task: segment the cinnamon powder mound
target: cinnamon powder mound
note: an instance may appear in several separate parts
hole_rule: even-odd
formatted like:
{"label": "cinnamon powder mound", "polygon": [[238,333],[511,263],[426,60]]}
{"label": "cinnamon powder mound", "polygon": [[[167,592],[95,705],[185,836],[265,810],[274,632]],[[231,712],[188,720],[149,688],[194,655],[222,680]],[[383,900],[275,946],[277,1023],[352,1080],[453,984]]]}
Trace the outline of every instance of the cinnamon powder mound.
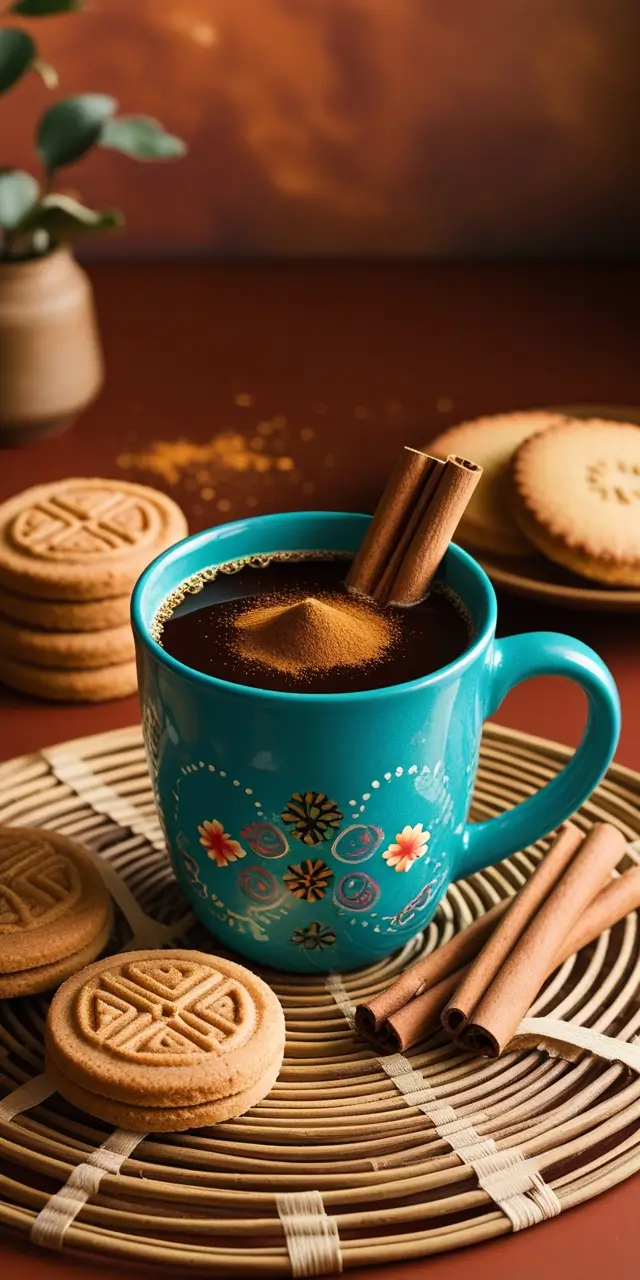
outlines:
{"label": "cinnamon powder mound", "polygon": [[393,619],[359,601],[334,597],[321,598],[307,597],[289,604],[260,605],[241,614],[233,623],[237,633],[236,649],[247,660],[256,661],[280,671],[295,674],[369,663],[382,656],[397,636],[398,628]]}

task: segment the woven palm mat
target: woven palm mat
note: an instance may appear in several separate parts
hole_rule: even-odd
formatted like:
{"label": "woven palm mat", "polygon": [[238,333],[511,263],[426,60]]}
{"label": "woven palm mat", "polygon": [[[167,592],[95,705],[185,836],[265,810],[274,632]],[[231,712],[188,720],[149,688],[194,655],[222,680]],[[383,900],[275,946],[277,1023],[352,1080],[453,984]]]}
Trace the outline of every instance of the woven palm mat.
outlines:
{"label": "woven palm mat", "polygon": [[[524,883],[545,846],[541,844],[450,888],[427,932],[390,959],[343,978],[342,1009],[324,979],[266,973],[286,1011],[288,1034],[284,1068],[271,1094],[245,1116],[209,1130],[144,1139],[116,1175],[107,1174],[65,1234],[63,1247],[131,1261],[171,1264],[189,1273],[280,1276],[293,1272],[275,1196],[314,1190],[337,1227],[344,1268],[419,1257],[509,1233],[511,1222],[421,1110],[399,1092],[376,1056],[351,1030],[343,1008],[382,989],[405,967]],[[586,1055],[571,1062],[538,1049],[507,1053],[496,1062],[470,1058],[437,1035],[406,1055],[437,1098],[500,1150],[518,1148],[553,1190],[563,1211],[616,1184],[640,1167],[640,1079],[622,1067]],[[139,728],[79,740],[0,766],[0,824],[48,826],[85,843],[116,868],[142,909],[134,923],[135,942],[145,945],[150,917],[164,925],[163,942],[212,949],[212,939],[193,921],[174,881],[155,813]],[[27,1235],[39,1210],[110,1131],[53,1095],[37,1107],[0,1124],[0,1224]],[[632,1041],[640,1025],[637,916],[633,914],[552,976],[532,1012],[575,1022]],[[561,746],[490,725],[485,732],[472,816],[487,818],[525,798],[556,773],[571,753]],[[5,1001],[0,1014],[0,1096],[41,1073],[46,997]],[[585,830],[596,820],[613,820],[632,842],[640,836],[640,775],[615,765],[576,819]],[[120,912],[112,950],[126,946],[132,930]]]}

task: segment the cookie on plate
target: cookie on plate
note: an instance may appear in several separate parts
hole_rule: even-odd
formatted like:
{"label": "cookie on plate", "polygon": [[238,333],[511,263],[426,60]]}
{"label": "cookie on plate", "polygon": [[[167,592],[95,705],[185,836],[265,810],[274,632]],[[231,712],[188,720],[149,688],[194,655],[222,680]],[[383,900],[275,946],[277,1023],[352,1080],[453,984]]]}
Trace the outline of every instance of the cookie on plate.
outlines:
{"label": "cookie on plate", "polygon": [[183,512],[171,498],[153,488],[118,479],[76,478],[61,480],[27,489],[0,505],[0,585],[14,592],[38,598],[82,601],[118,597],[130,592],[139,574],[157,554],[187,534],[187,523]]}
{"label": "cookie on plate", "polygon": [[511,462],[509,491],[512,513],[522,531],[534,546],[550,559],[591,580],[610,585],[640,587],[640,426],[598,419],[566,421],[522,443]]}
{"label": "cookie on plate", "polygon": [[483,479],[474,492],[458,527],[457,537],[473,549],[491,551],[507,556],[519,556],[532,554],[531,546],[512,516],[504,487],[504,476],[513,453],[526,438],[566,420],[563,414],[540,410],[516,412],[483,417],[451,427],[431,441],[427,447],[430,454],[445,459],[451,453],[472,459],[483,468]]}
{"label": "cookie on plate", "polygon": [[135,1131],[168,1132],[209,1125],[238,1116],[268,1094],[281,1068],[285,1039],[284,1016],[279,1001],[268,985],[238,963],[193,950],[156,950],[119,954],[97,962],[67,980],[58,990],[50,1006],[45,1032],[46,1068],[61,1095],[92,1115]]}
{"label": "cookie on plate", "polygon": [[0,827],[0,998],[30,994],[47,990],[101,953],[108,941],[112,918],[110,895],[88,852],[81,845],[62,835],[42,829]]}

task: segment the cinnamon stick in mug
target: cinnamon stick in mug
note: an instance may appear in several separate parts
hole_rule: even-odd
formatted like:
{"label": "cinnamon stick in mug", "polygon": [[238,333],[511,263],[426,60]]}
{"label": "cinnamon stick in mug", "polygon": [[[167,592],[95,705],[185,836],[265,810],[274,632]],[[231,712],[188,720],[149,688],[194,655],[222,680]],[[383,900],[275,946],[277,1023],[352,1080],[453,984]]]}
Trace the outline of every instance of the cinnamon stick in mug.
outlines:
{"label": "cinnamon stick in mug", "polygon": [[433,458],[421,451],[405,446],[396,462],[362,543],[354,559],[346,579],[347,586],[361,594],[371,596],[408,527],[414,528],[412,517],[418,509],[418,501],[430,477],[444,470],[444,462]]}
{"label": "cinnamon stick in mug", "polygon": [[568,822],[560,826],[556,838],[545,856],[537,866],[531,877],[510,903],[509,909],[499,928],[492,932],[479,955],[442,1013],[442,1023],[449,1036],[459,1035],[483,995],[531,921],[560,879],[583,840],[583,834],[575,824]]}
{"label": "cinnamon stick in mug", "polygon": [[428,590],[475,488],[482,475],[482,468],[475,463],[450,454],[432,498],[429,502],[393,581],[388,588],[383,602],[410,606],[422,599]]}
{"label": "cinnamon stick in mug", "polygon": [[551,970],[555,967],[563,945],[587,908],[609,879],[626,846],[625,838],[617,828],[605,823],[593,827],[562,877],[503,964],[474,1010],[460,1038],[465,1047],[489,1057],[497,1057],[508,1043]]}
{"label": "cinnamon stick in mug", "polygon": [[389,1017],[422,992],[428,992],[440,982],[460,970],[467,962],[475,957],[511,904],[510,899],[496,905],[445,944],[429,954],[407,970],[388,988],[367,1003],[358,1005],[355,1014],[356,1029],[362,1034],[375,1035]]}

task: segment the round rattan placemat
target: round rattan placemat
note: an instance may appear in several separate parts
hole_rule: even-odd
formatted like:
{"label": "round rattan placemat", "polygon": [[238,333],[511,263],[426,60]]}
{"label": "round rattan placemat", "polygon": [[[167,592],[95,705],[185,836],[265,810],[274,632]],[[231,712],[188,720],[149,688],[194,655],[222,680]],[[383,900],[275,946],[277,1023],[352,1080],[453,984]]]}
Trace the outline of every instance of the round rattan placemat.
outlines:
{"label": "round rattan placemat", "polygon": [[[131,1261],[172,1265],[186,1273],[265,1276],[292,1274],[275,1196],[283,1192],[318,1191],[338,1229],[344,1268],[425,1256],[507,1234],[512,1225],[417,1106],[410,1106],[381,1067],[375,1050],[356,1038],[325,980],[267,973],[286,1010],[288,1035],[284,1069],[270,1096],[244,1117],[209,1130],[144,1139],[124,1164],[119,1178],[108,1174],[65,1234],[65,1248]],[[623,1180],[640,1167],[640,1080],[622,1067],[585,1056],[572,1062],[537,1050],[507,1053],[498,1061],[473,1060],[437,1036],[406,1055],[437,1097],[503,1150],[518,1147],[554,1191],[563,1212]],[[166,942],[212,947],[199,926],[190,924],[171,872],[156,815],[138,727],[72,742],[0,766],[0,824],[48,826],[85,842],[116,868],[146,913],[166,925]],[[0,1223],[28,1236],[38,1211],[110,1131],[54,1096],[1,1126]],[[570,1020],[624,1040],[633,1040],[640,1026],[637,916],[633,914],[551,977],[533,1012]],[[342,980],[350,1003],[383,988],[406,965],[522,884],[541,853],[542,843],[465,882],[454,884],[425,934],[390,959]],[[488,724],[485,731],[472,815],[481,819],[513,805],[553,776],[570,753],[567,748]],[[0,1013],[0,1095],[41,1073],[46,999],[6,1000]],[[634,841],[640,836],[640,775],[615,765],[576,819],[586,829],[594,820],[611,819]],[[112,949],[126,945],[131,930],[121,917]]]}

